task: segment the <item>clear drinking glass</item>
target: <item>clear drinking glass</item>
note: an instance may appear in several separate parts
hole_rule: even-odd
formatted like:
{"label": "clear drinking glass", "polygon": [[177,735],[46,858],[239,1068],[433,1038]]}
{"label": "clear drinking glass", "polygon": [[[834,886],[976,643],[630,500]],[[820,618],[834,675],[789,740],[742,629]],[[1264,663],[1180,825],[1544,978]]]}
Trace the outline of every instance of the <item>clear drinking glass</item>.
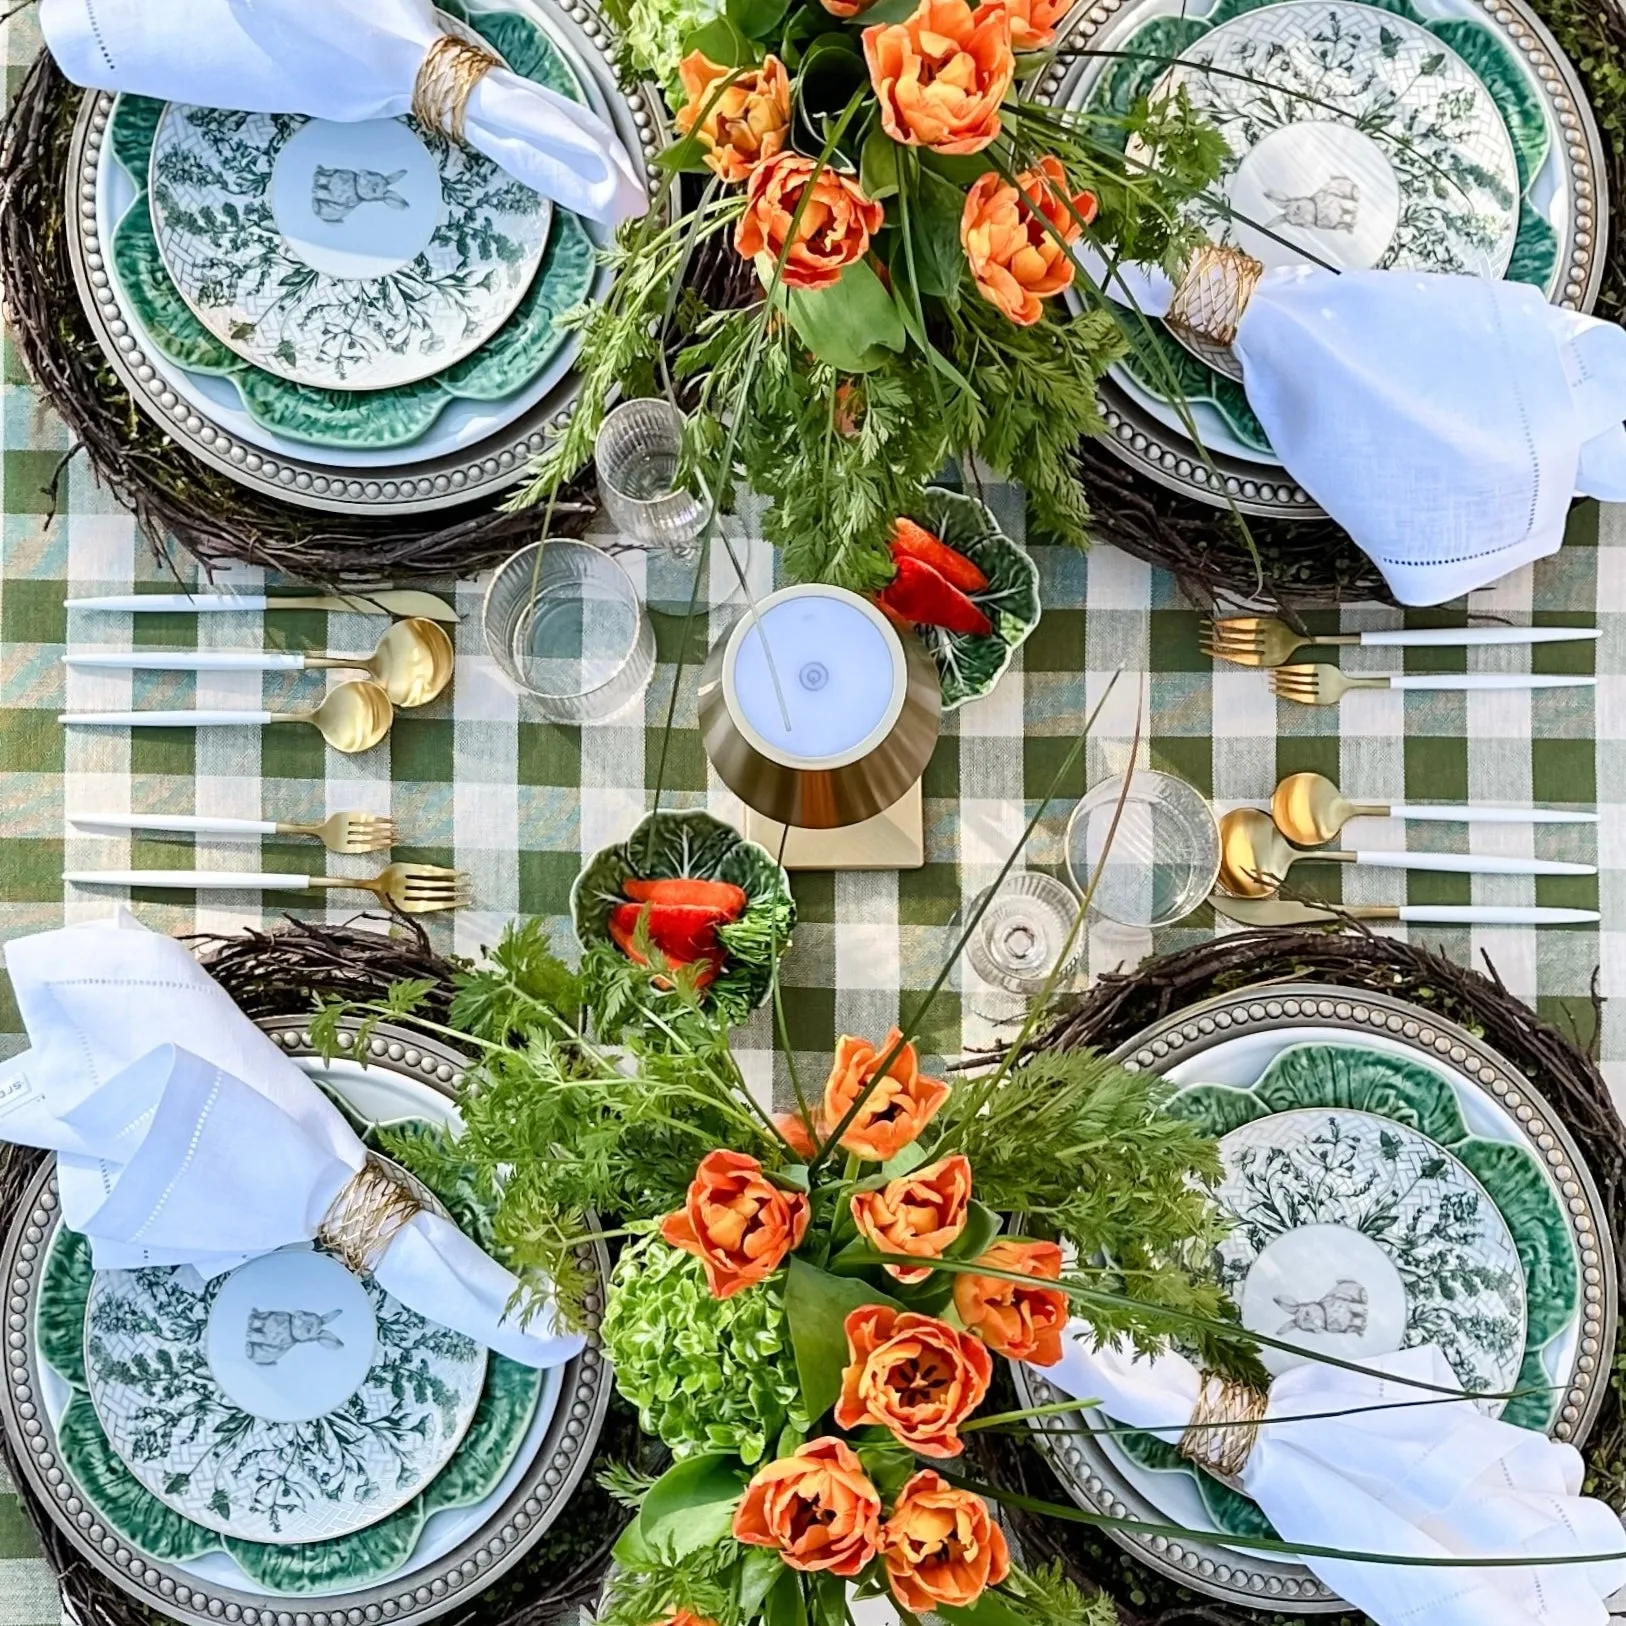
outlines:
{"label": "clear drinking glass", "polygon": [[[1079,911],[1078,897],[1062,882],[1040,871],[1011,871],[999,885],[979,895],[964,917],[971,920],[980,907],[983,911],[965,946],[965,958],[982,982],[1007,993],[1030,998],[1040,993],[1064,952]],[[1082,936],[1073,943],[1057,985],[1064,988],[1082,958]]]}
{"label": "clear drinking glass", "polygon": [[516,688],[533,697],[548,720],[571,723],[593,722],[611,716],[641,694],[652,676],[656,654],[653,630],[630,576],[615,559],[596,547],[573,540],[551,539],[525,547],[497,568],[487,591],[483,613],[483,631],[487,649]]}
{"label": "clear drinking glass", "polygon": [[1149,769],[1133,771],[1119,824],[1108,849],[1107,843],[1124,784],[1122,775],[1097,784],[1077,805],[1067,825],[1065,844],[1068,874],[1081,897],[1087,894],[1092,876],[1106,853],[1091,909],[1119,925],[1160,928],[1191,914],[1207,897],[1217,881],[1221,854],[1218,826],[1210,806],[1192,786],[1175,776]]}
{"label": "clear drinking glass", "polygon": [[693,556],[706,521],[708,503],[678,481],[685,418],[683,413],[662,398],[640,398],[624,402],[606,416],[596,440],[594,457],[600,493],[607,514],[627,538],[646,546],[673,550]]}

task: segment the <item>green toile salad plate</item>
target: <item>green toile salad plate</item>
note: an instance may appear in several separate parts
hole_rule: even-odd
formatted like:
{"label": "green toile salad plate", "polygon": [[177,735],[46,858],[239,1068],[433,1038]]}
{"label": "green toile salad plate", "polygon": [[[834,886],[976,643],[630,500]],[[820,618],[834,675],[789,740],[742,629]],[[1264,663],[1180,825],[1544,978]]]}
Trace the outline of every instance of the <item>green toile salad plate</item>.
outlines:
{"label": "green toile salad plate", "polygon": [[[1232,152],[1214,197],[1189,206],[1210,235],[1238,243],[1268,264],[1312,257],[1329,264],[1393,266],[1497,276],[1535,283],[1557,304],[1589,309],[1603,267],[1596,203],[1603,162],[1594,124],[1572,70],[1542,25],[1518,0],[1506,8],[1465,0],[1200,0],[1194,7],[1156,0],[1113,6],[1100,0],[1071,14],[1063,42],[1089,54],[1046,75],[1043,94],[1066,105],[1127,110],[1138,96],[1180,86],[1218,123]],[[1183,396],[1204,446],[1228,471],[1251,464],[1280,469],[1234,372],[1216,371],[1156,323],[1133,323],[1131,354],[1113,369],[1109,388],[1167,432],[1166,447],[1192,453],[1189,427],[1175,403]]]}
{"label": "green toile salad plate", "polygon": [[[426,319],[442,293],[425,294],[415,262],[391,274],[412,286],[340,279],[300,262],[276,270],[258,250],[285,242],[266,202],[200,204],[197,174],[243,173],[268,196],[294,194],[312,217],[308,232],[341,232],[356,219],[403,223],[413,210],[395,174],[415,175],[411,152],[375,155],[382,169],[294,151],[300,186],[271,187],[273,159],[325,130],[366,129],[379,141],[420,148],[419,169],[433,156],[403,120],[348,127],[260,116],[253,132],[230,123],[246,116],[167,108],[146,98],[122,96],[114,103],[99,190],[118,298],[129,319],[210,415],[243,430],[245,419],[271,450],[285,443],[351,466],[395,465],[404,446],[427,459],[492,434],[556,384],[570,365],[572,350],[557,318],[589,295],[596,277],[597,245],[584,221],[535,197],[483,161],[477,186],[455,175],[444,180],[449,204],[434,236],[457,239],[438,254],[452,258],[484,248],[518,283],[506,319],[484,325],[476,344],[444,344],[449,322]],[[470,14],[472,26],[521,73],[596,108],[584,86],[592,82],[535,19],[512,10]],[[377,377],[353,365],[355,344],[384,349],[389,331],[424,358],[425,374],[377,388]],[[510,194],[537,202],[522,239],[502,228],[508,216],[480,215],[484,200],[511,201]],[[312,255],[323,266],[383,264],[385,259],[318,243]],[[448,300],[468,281],[472,301],[489,297],[472,285],[497,278],[496,269],[478,275],[438,274]],[[246,288],[260,305],[276,305],[275,321],[248,320],[235,293]],[[337,357],[314,366],[324,324],[337,335]],[[175,273],[183,255],[195,271],[213,266],[194,287]],[[225,242],[234,245],[230,267],[215,265],[208,253]],[[315,340],[272,335],[308,320]],[[213,300],[210,326],[198,318],[199,290]],[[329,320],[342,302],[356,307],[341,323]],[[453,312],[450,332],[476,331],[466,327]],[[253,214],[259,229],[232,224]],[[330,225],[314,210],[344,217]],[[208,165],[191,148],[209,147]]]}
{"label": "green toile salad plate", "polygon": [[[333,1626],[365,1626],[369,1608],[400,1619],[427,1618],[457,1604],[462,1590],[482,1585],[516,1561],[561,1512],[592,1450],[608,1396],[608,1372],[595,1348],[544,1374],[490,1354],[467,1431],[445,1465],[408,1502],[363,1528],[328,1540],[260,1542],[222,1534],[178,1513],[147,1489],[111,1446],[91,1398],[86,1311],[96,1281],[83,1240],[62,1229],[49,1167],[6,1242],[13,1290],[27,1298],[36,1335],[26,1362],[12,1367],[4,1393],[6,1425],[21,1451],[27,1477],[71,1542],[127,1589],[163,1614],[199,1623],[219,1619],[225,1609],[254,1626],[265,1598],[309,1598]],[[298,1019],[269,1019],[264,1025],[275,1041],[330,1092],[362,1132],[421,1123],[457,1127],[450,1096],[463,1067],[457,1053],[386,1025],[364,1033],[349,1023],[341,1036],[349,1053],[324,1061]],[[291,1301],[248,1305],[242,1321],[228,1327],[245,1342],[237,1378],[257,1364],[247,1346],[274,1357],[271,1368],[319,1343],[322,1327],[276,1316]],[[461,1189],[436,1193],[470,1234],[482,1237],[485,1220]],[[601,1248],[583,1263],[601,1281],[608,1275]],[[322,1325],[338,1334],[354,1305]]]}

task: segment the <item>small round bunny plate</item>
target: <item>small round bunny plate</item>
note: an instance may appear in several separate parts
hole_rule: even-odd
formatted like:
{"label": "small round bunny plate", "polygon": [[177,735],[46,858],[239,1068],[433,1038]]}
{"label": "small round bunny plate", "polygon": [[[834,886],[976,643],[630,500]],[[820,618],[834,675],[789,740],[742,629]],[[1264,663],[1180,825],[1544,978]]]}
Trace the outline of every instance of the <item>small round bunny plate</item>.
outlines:
{"label": "small round bunny plate", "polygon": [[141,1483],[174,1511],[220,1534],[260,1543],[299,1543],[327,1539],[371,1525],[408,1503],[443,1469],[472,1422],[485,1378],[486,1352],[473,1341],[427,1320],[325,1253],[304,1244],[262,1256],[206,1282],[192,1266],[95,1273],[85,1314],[84,1351],[91,1401],[111,1445]]}

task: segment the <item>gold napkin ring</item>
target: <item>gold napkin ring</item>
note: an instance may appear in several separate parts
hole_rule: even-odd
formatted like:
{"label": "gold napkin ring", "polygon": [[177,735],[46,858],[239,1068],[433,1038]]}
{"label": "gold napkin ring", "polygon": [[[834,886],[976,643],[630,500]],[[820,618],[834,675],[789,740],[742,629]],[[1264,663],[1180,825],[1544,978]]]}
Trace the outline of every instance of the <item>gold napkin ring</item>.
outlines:
{"label": "gold napkin ring", "polygon": [[1236,247],[1209,243],[1197,250],[1188,263],[1171,300],[1165,319],[1168,325],[1215,344],[1229,346],[1234,342],[1243,314],[1264,270],[1263,264]]}
{"label": "gold napkin ring", "polygon": [[467,104],[475,86],[491,69],[501,65],[501,59],[487,48],[448,34],[438,37],[428,48],[416,75],[411,111],[419,123],[459,142],[464,142]]}
{"label": "gold napkin ring", "polygon": [[1198,1400],[1177,1448],[1180,1454],[1231,1488],[1241,1492],[1241,1479],[1268,1407],[1268,1393],[1208,1372],[1203,1374]]}
{"label": "gold napkin ring", "polygon": [[401,1171],[381,1160],[372,1157],[346,1182],[330,1205],[317,1230],[315,1241],[358,1276],[370,1275],[400,1230],[428,1205],[420,1194],[422,1189]]}

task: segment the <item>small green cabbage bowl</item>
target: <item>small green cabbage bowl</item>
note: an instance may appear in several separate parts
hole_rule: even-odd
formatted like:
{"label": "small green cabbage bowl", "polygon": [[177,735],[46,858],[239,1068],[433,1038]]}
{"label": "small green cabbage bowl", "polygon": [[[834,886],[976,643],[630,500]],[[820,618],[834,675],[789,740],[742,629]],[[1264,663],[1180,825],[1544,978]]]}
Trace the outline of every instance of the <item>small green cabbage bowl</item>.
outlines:
{"label": "small green cabbage bowl", "polygon": [[613,942],[609,924],[616,907],[628,901],[624,888],[629,880],[691,879],[731,883],[745,892],[747,903],[739,919],[717,926],[716,937],[726,956],[720,975],[703,990],[700,1002],[727,1024],[742,1021],[769,996],[776,961],[789,946],[797,917],[787,873],[761,845],[747,840],[731,826],[701,810],[657,812],[645,818],[625,841],[603,849],[587,861],[572,887],[569,912],[583,953],[582,973],[596,1005],[613,1023],[619,1015],[632,1015],[631,1000],[682,1002],[678,991],[660,987],[646,969],[635,964]]}

